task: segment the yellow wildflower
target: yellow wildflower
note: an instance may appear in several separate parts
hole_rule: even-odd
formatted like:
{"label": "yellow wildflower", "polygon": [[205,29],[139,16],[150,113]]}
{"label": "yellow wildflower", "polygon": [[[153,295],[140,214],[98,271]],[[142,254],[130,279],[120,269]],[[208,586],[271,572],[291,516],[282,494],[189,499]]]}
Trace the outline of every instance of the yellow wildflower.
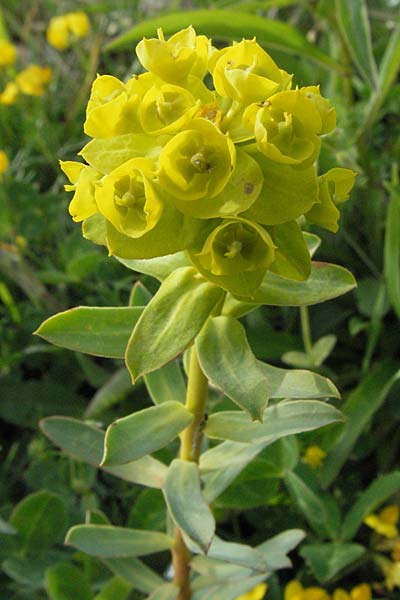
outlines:
{"label": "yellow wildflower", "polygon": [[69,30],[72,34],[78,38],[84,38],[89,34],[90,30],[90,22],[86,14],[81,11],[76,12],[72,12],[65,15]]}
{"label": "yellow wildflower", "polygon": [[0,66],[6,66],[11,65],[15,63],[17,54],[15,46],[6,40],[0,40]]}
{"label": "yellow wildflower", "polygon": [[396,505],[389,505],[382,510],[378,515],[374,514],[370,514],[364,519],[364,523],[381,535],[388,538],[396,538],[399,532],[396,526],[399,516],[399,507]]}
{"label": "yellow wildflower", "polygon": [[371,600],[372,598],[372,593],[370,585],[366,583],[363,583],[353,588],[350,593],[350,599],[353,600]]}
{"label": "yellow wildflower", "polygon": [[284,600],[330,600],[330,596],[326,591],[319,587],[314,586],[306,588],[303,587],[301,583],[297,580],[293,580],[286,585],[284,593]]}
{"label": "yellow wildflower", "polygon": [[42,67],[32,64],[18,74],[16,80],[18,86],[23,94],[34,96],[41,96],[45,92],[46,86],[49,82],[52,76],[52,70],[48,67]]}
{"label": "yellow wildflower", "polygon": [[90,30],[90,23],[87,15],[83,12],[79,11],[79,12],[68,13],[64,15],[53,17],[49,22],[46,33],[48,43],[58,50],[62,51],[68,48],[73,40],[73,38],[83,38],[87,36]]}
{"label": "yellow wildflower", "polygon": [[18,95],[19,91],[18,87],[16,83],[11,81],[6,84],[4,90],[0,94],[0,104],[7,105],[11,105],[15,103]]}
{"label": "yellow wildflower", "polygon": [[253,588],[253,589],[237,597],[236,600],[262,600],[264,597],[268,587],[266,583],[262,583],[257,585]]}
{"label": "yellow wildflower", "polygon": [[3,150],[0,150],[0,175],[4,173],[8,168],[9,164],[9,162],[8,158],[6,154]]}
{"label": "yellow wildflower", "polygon": [[317,468],[321,466],[325,457],[326,457],[326,453],[323,449],[316,445],[314,445],[306,448],[305,454],[304,455],[303,460],[306,464],[312,468]]}
{"label": "yellow wildflower", "polygon": [[59,16],[51,18],[47,28],[46,35],[48,43],[52,46],[58,50],[64,50],[68,48],[70,41],[69,36],[68,25],[66,20],[64,16]]}

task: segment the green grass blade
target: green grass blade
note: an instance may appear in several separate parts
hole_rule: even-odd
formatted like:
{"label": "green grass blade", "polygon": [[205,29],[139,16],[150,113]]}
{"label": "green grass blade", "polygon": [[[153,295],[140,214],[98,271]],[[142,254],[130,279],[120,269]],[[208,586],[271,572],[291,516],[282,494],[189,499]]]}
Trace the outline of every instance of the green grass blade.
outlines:
{"label": "green grass blade", "polygon": [[339,27],[351,56],[360,73],[367,83],[374,89],[378,86],[378,81],[377,68],[372,49],[371,34],[367,8],[365,0],[336,0],[336,16]]}

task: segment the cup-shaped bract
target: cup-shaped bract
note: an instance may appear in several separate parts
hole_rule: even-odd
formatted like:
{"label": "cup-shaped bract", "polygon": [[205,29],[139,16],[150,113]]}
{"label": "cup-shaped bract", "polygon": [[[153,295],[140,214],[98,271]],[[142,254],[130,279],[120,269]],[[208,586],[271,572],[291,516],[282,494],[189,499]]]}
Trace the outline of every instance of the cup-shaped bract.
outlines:
{"label": "cup-shaped bract", "polygon": [[196,118],[191,122],[189,127],[175,136],[166,144],[161,153],[159,161],[160,163],[158,175],[160,183],[171,196],[175,196],[179,199],[188,202],[201,199],[207,196],[211,198],[223,190],[231,175],[235,165],[235,146],[229,137],[221,133],[213,123],[203,118]]}
{"label": "cup-shaped bract", "polygon": [[318,109],[314,103],[298,90],[292,90],[278,93],[269,98],[257,112],[255,116],[255,135],[259,149],[266,157],[275,162],[286,164],[294,164],[307,166],[314,163],[319,153],[320,145],[320,140],[317,134],[322,130],[322,122]]}
{"label": "cup-shaped bract", "polygon": [[154,183],[154,166],[151,160],[143,158],[133,158],[114,170],[95,186],[95,198],[98,210],[116,229],[126,236],[135,238],[140,237],[153,228],[157,223],[162,213],[163,205]]}
{"label": "cup-shaped bract", "polygon": [[158,38],[147,39],[145,38],[137,45],[136,52],[139,59],[144,68],[160,77],[163,81],[174,84],[182,83],[190,74],[202,79],[207,71],[208,54],[210,42],[205,36],[197,36],[195,30],[191,26],[178,32],[172,36],[166,41],[161,28],[157,30]]}
{"label": "cup-shaped bract", "polygon": [[259,46],[255,40],[244,40],[240,43],[216,52],[212,57],[212,72],[215,89],[221,95],[246,105],[256,102],[264,101],[272,95],[282,90],[289,89],[291,82],[291,76],[286,72],[278,67],[269,55]]}
{"label": "cup-shaped bract", "polygon": [[300,224],[306,222],[337,231],[340,214],[338,206],[347,199],[356,174],[348,169],[334,168],[318,178],[317,165],[322,136],[330,133],[336,127],[336,113],[329,100],[323,97],[317,85],[291,89],[292,76],[279,67],[255,39],[242,41],[220,50],[212,47],[210,40],[189,27],[165,39],[162,30],[158,30],[158,38],[144,39],[137,46],[137,56],[147,71],[124,82],[111,75],[98,76],[93,84],[87,108],[84,131],[93,138],[79,153],[88,164],[68,161],[60,165],[72,183],[65,188],[75,192],[69,209],[75,221],[83,221],[84,236],[108,247],[109,253],[125,259],[151,259],[184,250],[201,275],[237,297],[252,299],[268,271],[290,280],[305,281],[311,270],[311,258]]}

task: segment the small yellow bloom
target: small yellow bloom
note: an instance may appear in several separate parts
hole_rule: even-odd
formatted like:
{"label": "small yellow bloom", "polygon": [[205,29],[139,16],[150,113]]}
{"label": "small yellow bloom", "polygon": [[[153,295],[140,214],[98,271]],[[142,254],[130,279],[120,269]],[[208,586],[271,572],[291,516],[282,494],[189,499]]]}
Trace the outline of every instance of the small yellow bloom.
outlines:
{"label": "small yellow bloom", "polygon": [[350,599],[353,600],[371,600],[372,598],[372,593],[370,585],[366,583],[363,583],[353,588],[350,593]]}
{"label": "small yellow bloom", "polygon": [[237,597],[236,600],[261,600],[264,598],[265,594],[267,591],[268,587],[266,583],[262,583],[257,585],[253,588],[253,589]]}
{"label": "small yellow bloom", "polygon": [[34,96],[42,96],[44,93],[47,85],[51,79],[52,75],[52,70],[48,67],[42,67],[32,64],[18,74],[16,80],[18,86],[23,94]]}
{"label": "small yellow bloom", "polygon": [[389,505],[382,510],[378,515],[372,514],[368,515],[364,520],[364,523],[381,535],[388,538],[395,538],[398,534],[398,530],[396,526],[397,522],[399,519],[399,507],[396,505]]}
{"label": "small yellow bloom", "polygon": [[81,11],[68,13],[65,16],[69,29],[72,34],[78,38],[86,38],[90,31],[90,22],[86,14]]}
{"label": "small yellow bloom", "polygon": [[284,600],[330,600],[330,596],[326,591],[319,587],[314,586],[306,588],[304,588],[300,582],[296,580],[293,580],[286,585],[284,593]]}
{"label": "small yellow bloom", "polygon": [[292,580],[285,586],[284,595],[284,600],[303,600],[303,593],[304,589],[301,583],[296,580]]}
{"label": "small yellow bloom", "polygon": [[303,459],[306,464],[312,468],[317,468],[321,466],[326,456],[326,452],[323,449],[316,445],[307,447]]}
{"label": "small yellow bloom", "polygon": [[4,90],[0,94],[0,104],[7,105],[11,105],[15,103],[18,95],[19,91],[18,87],[16,83],[11,81],[6,84]]}
{"label": "small yellow bloom", "polygon": [[11,65],[15,63],[17,54],[16,47],[12,44],[5,40],[0,40],[0,66],[6,66]]}
{"label": "small yellow bloom", "polygon": [[68,28],[68,24],[64,16],[58,16],[51,19],[47,28],[46,35],[48,43],[56,49],[61,51],[67,49],[69,45],[70,41],[69,31]]}
{"label": "small yellow bloom", "polygon": [[8,168],[9,166],[9,162],[8,158],[6,154],[3,150],[0,150],[0,175],[4,173]]}
{"label": "small yellow bloom", "polygon": [[87,15],[83,12],[78,12],[66,13],[65,15],[57,16],[50,19],[49,24],[47,28],[46,35],[48,43],[56,49],[61,51],[67,49],[71,44],[74,38],[83,38],[87,36],[90,30],[90,23]]}

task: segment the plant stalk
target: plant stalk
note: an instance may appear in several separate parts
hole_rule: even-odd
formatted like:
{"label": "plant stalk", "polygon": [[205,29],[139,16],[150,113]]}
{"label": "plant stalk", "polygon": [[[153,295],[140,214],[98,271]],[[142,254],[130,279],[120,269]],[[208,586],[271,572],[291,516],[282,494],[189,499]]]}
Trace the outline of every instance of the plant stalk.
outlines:
{"label": "plant stalk", "polygon": [[[190,411],[194,416],[193,422],[181,434],[180,459],[198,463],[200,454],[205,420],[208,388],[208,381],[200,366],[196,350],[194,345],[191,350],[188,379],[186,401],[186,409]],[[181,589],[177,600],[190,600],[191,596],[189,577],[190,577],[190,570],[189,563],[191,558],[191,554],[184,542],[180,529],[176,526],[175,531],[175,541],[172,553],[172,559],[174,571],[174,584]]]}
{"label": "plant stalk", "polygon": [[311,360],[313,359],[312,354],[312,343],[311,330],[308,310],[308,306],[300,306],[301,327],[304,349],[306,353]]}

